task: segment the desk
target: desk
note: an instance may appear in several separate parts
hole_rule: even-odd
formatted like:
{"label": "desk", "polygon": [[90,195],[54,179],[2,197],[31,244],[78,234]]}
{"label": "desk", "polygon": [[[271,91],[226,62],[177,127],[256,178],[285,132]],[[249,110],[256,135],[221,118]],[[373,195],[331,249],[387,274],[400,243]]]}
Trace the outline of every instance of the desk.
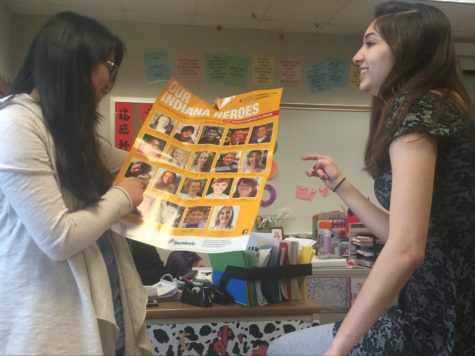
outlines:
{"label": "desk", "polygon": [[234,304],[224,305],[214,304],[211,308],[198,307],[181,303],[177,301],[165,301],[159,303],[159,307],[148,307],[147,312],[147,325],[155,353],[159,355],[174,354],[192,355],[215,354],[264,355],[270,341],[286,333],[312,326],[318,325],[317,319],[320,308],[318,304],[312,301],[290,302],[269,305],[258,307],[251,307]]}

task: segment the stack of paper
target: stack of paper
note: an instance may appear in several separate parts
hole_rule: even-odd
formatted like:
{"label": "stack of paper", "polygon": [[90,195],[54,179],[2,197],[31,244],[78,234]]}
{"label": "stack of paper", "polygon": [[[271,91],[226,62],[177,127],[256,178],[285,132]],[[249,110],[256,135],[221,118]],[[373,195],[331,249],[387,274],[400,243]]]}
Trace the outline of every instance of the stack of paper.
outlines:
{"label": "stack of paper", "polygon": [[312,268],[346,268],[348,267],[346,259],[342,258],[337,259],[323,258],[314,257],[311,261],[312,265]]}

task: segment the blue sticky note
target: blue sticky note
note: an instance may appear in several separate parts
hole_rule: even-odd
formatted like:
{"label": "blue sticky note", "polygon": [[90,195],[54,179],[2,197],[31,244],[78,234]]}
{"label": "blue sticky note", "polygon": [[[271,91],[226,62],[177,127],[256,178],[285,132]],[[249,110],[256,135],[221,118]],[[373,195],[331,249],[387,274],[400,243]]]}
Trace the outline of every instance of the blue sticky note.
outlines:
{"label": "blue sticky note", "polygon": [[329,90],[330,88],[328,77],[328,73],[325,63],[321,63],[319,64],[311,64],[305,68],[305,73],[310,91],[314,93]]}
{"label": "blue sticky note", "polygon": [[155,83],[161,81],[168,81],[171,77],[170,70],[170,66],[169,62],[168,57],[165,52],[156,52],[152,53],[144,54],[144,58],[147,82],[150,83]]}
{"label": "blue sticky note", "polygon": [[342,87],[346,86],[347,82],[348,74],[348,64],[345,60],[332,58],[327,61],[326,63],[328,75],[329,85],[335,87]]}

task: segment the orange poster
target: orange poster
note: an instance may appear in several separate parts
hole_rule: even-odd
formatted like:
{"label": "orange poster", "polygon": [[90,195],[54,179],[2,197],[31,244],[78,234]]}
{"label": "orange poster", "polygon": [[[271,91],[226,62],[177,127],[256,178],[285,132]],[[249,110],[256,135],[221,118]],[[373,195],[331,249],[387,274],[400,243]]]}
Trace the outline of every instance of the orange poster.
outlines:
{"label": "orange poster", "polygon": [[165,249],[188,250],[211,253],[245,249],[258,212],[266,181],[271,169],[274,147],[277,135],[279,111],[282,89],[259,90],[216,100],[213,105],[201,100],[176,80],[172,78],[164,87],[149,112],[132,146],[127,159],[116,180],[132,176],[139,177],[148,181],[143,202],[130,214],[122,218],[113,229],[127,237]]}

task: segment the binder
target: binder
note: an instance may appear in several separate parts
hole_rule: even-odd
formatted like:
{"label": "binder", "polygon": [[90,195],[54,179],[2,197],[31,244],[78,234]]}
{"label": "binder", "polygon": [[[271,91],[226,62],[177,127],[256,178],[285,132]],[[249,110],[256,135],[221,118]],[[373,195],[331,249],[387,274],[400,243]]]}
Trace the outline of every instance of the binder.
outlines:
{"label": "binder", "polygon": [[[240,267],[247,267],[246,259],[245,255],[246,251],[233,251],[231,252],[208,254],[213,271],[213,282],[216,286],[219,284],[226,269],[230,265]],[[247,280],[246,281],[235,278],[231,278],[228,282],[225,291],[231,295],[236,303],[247,305],[252,305],[250,298]]]}
{"label": "binder", "polygon": [[[285,285],[286,291],[290,291],[287,295],[287,300],[305,300],[307,295],[306,284],[306,276],[312,274],[311,260],[316,251],[310,246],[305,246],[298,241],[276,240],[272,234],[253,233],[246,251],[237,251],[209,254],[209,258],[213,271],[213,281],[217,302],[223,304],[231,300],[242,305],[263,305],[267,303],[278,303],[282,301],[281,280],[288,281]],[[287,257],[281,253],[281,249],[292,252]],[[286,265],[280,265],[285,261]]]}
{"label": "binder", "polygon": [[[272,277],[283,278],[295,278],[301,276],[312,275],[312,264],[297,264],[293,265],[270,267],[254,267],[248,268],[229,265],[226,268],[225,272],[221,274],[218,285],[215,285],[215,293],[221,296],[225,302],[234,301],[239,303],[235,296],[240,294],[232,294],[238,292],[228,286],[231,281],[236,279],[240,281],[245,282],[260,280],[262,281]],[[220,302],[215,299],[215,302]]]}

